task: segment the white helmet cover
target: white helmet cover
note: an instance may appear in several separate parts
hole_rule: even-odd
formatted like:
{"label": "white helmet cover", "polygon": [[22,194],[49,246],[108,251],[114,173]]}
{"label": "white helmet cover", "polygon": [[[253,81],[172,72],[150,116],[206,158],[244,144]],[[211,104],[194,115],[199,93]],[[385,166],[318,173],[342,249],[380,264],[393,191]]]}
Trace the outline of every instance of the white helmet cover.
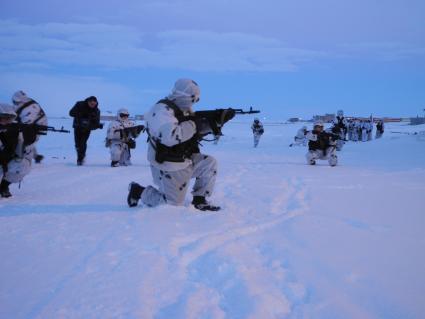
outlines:
{"label": "white helmet cover", "polygon": [[21,90],[19,90],[13,94],[12,99],[13,104],[19,104],[24,103],[30,100],[30,99],[26,94],[26,93]]}
{"label": "white helmet cover", "polygon": [[18,116],[17,115],[14,110],[13,106],[10,105],[5,103],[0,103],[0,117],[4,118],[5,117],[9,118],[14,119]]}
{"label": "white helmet cover", "polygon": [[180,79],[175,82],[171,95],[174,97],[182,97],[191,98],[193,104],[199,101],[200,95],[200,89],[197,83],[194,81],[190,79]]}

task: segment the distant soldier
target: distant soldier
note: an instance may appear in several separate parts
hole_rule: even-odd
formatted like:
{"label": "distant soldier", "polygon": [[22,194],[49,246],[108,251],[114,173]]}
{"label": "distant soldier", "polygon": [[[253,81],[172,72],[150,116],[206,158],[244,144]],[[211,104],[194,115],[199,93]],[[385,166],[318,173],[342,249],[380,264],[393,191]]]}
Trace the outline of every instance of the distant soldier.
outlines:
{"label": "distant soldier", "polygon": [[361,135],[359,135],[360,131],[360,124],[359,120],[355,120],[353,121],[352,130],[352,140],[356,142],[359,141]]}
{"label": "distant soldier", "polygon": [[384,132],[384,122],[381,120],[379,120],[376,125],[376,133],[375,138],[378,139],[376,138],[381,138]]}
{"label": "distant soldier", "polygon": [[361,140],[362,142],[366,142],[367,140],[368,130],[368,126],[367,122],[363,120],[361,123]]}
{"label": "distant soldier", "polygon": [[[12,97],[12,101],[15,107],[14,109],[17,115],[16,120],[18,123],[27,124],[48,125],[47,117],[44,111],[38,103],[26,95],[26,93],[21,90],[14,93]],[[39,139],[39,135],[37,135],[36,139],[32,146],[33,150],[32,150],[35,162],[40,163],[45,156],[37,153],[36,144]]]}
{"label": "distant soldier", "polygon": [[124,133],[123,129],[135,126],[135,122],[129,119],[129,114],[128,109],[122,108],[118,110],[116,120],[112,121],[109,126],[107,132],[106,142],[106,146],[110,148],[111,160],[111,167],[124,166],[131,165],[130,157],[131,159],[130,149],[135,147],[136,143],[134,139]]}
{"label": "distant soldier", "polygon": [[309,146],[309,150],[306,155],[307,163],[311,165],[315,165],[317,159],[324,160],[328,160],[330,166],[336,166],[338,161],[336,153],[336,144],[335,142],[339,137],[332,133],[325,132],[324,129],[323,122],[317,121],[314,125],[313,130],[308,132],[306,136],[309,141],[308,148]]}
{"label": "distant soldier", "polygon": [[373,124],[373,119],[369,119],[371,120],[366,121],[367,140],[368,141],[372,140]]}
{"label": "distant soldier", "polygon": [[297,132],[296,136],[294,138],[294,143],[292,143],[289,145],[290,147],[299,145],[306,146],[307,144],[306,133],[307,135],[307,126],[302,126]]}
{"label": "distant soldier", "polygon": [[336,149],[337,151],[341,151],[345,143],[345,135],[344,130],[341,126],[337,125],[335,125],[326,131],[329,133],[331,133],[338,137],[335,142],[336,142]]}
{"label": "distant soldier", "polygon": [[263,124],[260,122],[258,118],[255,118],[251,128],[253,132],[254,142],[254,147],[257,147],[260,139],[264,132]]}
{"label": "distant soldier", "polygon": [[344,116],[343,110],[338,110],[337,113],[337,115],[334,121],[333,120],[333,125],[339,128],[340,130],[342,139],[346,139],[346,136],[348,128],[348,122]]}

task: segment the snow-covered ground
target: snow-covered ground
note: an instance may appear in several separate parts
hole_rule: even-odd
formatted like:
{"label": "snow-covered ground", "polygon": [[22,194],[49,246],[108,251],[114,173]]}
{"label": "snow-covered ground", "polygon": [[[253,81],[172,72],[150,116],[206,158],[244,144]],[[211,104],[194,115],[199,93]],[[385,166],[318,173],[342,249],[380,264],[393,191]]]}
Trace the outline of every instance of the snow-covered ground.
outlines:
{"label": "snow-covered ground", "polygon": [[[265,126],[266,132],[257,149],[253,148],[249,121],[228,123],[218,145],[204,143],[203,152],[215,156],[219,162],[219,175],[212,201],[223,208],[219,213],[203,213],[190,207],[190,193],[184,207],[128,208],[126,202],[128,183],[133,180],[145,185],[152,182],[146,156],[145,135],[138,139],[138,147],[133,154],[133,167],[110,168],[109,151],[103,147],[104,131],[95,131],[89,142],[87,165],[76,167],[72,134],[49,134],[39,142],[39,151],[47,157],[41,165],[35,165],[19,189],[17,184],[11,186],[12,198],[0,200],[0,319],[36,318],[363,318],[425,318],[424,288],[425,284],[425,136],[394,133],[389,131],[408,132],[425,130],[424,126],[409,126],[402,124],[387,124],[383,139],[362,143],[348,143],[339,155],[339,166],[331,168],[324,162],[309,167],[305,162],[305,147],[288,147],[300,125]],[[52,120],[51,125],[70,127],[70,120]]]}

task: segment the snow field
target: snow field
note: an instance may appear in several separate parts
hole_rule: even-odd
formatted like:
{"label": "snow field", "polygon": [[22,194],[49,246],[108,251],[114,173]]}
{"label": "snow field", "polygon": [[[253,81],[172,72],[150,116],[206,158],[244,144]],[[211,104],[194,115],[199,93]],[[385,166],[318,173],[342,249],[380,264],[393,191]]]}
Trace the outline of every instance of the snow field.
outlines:
{"label": "snow field", "polygon": [[[339,154],[339,166],[331,168],[325,161],[311,167],[305,164],[305,147],[288,148],[299,125],[268,126],[258,148],[254,150],[249,122],[233,122],[225,127],[224,136],[217,145],[204,143],[203,152],[215,156],[219,163],[219,175],[212,201],[223,208],[219,213],[201,213],[190,206],[190,193],[184,207],[127,208],[126,201],[128,183],[133,180],[144,185],[152,182],[146,158],[145,135],[138,139],[138,147],[133,153],[133,167],[110,168],[109,151],[103,147],[104,131],[95,131],[89,142],[87,162],[83,167],[76,167],[72,135],[49,134],[39,142],[39,151],[47,156],[42,165],[35,165],[18,190],[17,185],[11,185],[12,199],[0,199],[0,318],[422,318],[425,312],[421,293],[425,284],[425,254],[423,194],[425,189],[425,142],[421,136],[390,133],[390,129],[408,132],[424,128],[389,123],[382,139],[364,143],[349,143]],[[70,127],[70,120],[55,120],[52,125]]]}

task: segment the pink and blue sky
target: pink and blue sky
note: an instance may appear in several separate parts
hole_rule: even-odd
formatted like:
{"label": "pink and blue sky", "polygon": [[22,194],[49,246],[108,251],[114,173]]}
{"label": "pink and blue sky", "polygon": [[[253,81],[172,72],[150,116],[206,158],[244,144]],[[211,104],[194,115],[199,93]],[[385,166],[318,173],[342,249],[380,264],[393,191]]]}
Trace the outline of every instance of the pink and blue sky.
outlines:
{"label": "pink and blue sky", "polygon": [[29,1],[14,0],[0,3],[0,100],[7,103],[15,90],[22,89],[39,101],[50,115],[65,115],[76,100],[95,94],[99,99],[101,110],[114,112],[121,107],[128,107],[131,113],[143,113],[148,107],[168,93],[177,77],[191,77],[202,86],[200,108],[253,106],[261,109],[264,116],[282,118],[297,116],[309,118],[314,114],[344,109],[347,115],[406,116],[422,115],[425,107],[425,2],[418,0],[302,0],[296,1],[274,0],[253,1],[231,0],[189,0],[55,1],[51,0]]}

